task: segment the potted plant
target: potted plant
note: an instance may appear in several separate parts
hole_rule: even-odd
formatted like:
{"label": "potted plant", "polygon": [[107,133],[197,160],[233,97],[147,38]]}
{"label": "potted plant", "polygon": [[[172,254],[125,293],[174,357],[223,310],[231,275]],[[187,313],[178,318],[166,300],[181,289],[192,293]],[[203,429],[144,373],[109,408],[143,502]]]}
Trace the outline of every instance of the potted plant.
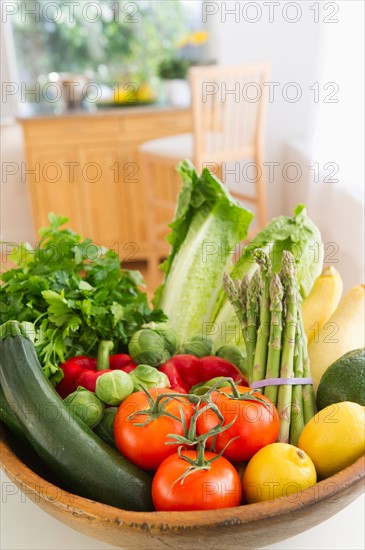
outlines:
{"label": "potted plant", "polygon": [[208,39],[208,32],[204,30],[196,30],[188,33],[177,42],[169,57],[166,57],[160,64],[158,68],[158,74],[165,82],[167,98],[170,104],[177,107],[185,107],[190,105],[191,97],[190,88],[187,79],[188,70],[190,66],[200,64],[202,60],[202,46]]}
{"label": "potted plant", "polygon": [[187,79],[187,73],[190,66],[190,63],[188,59],[180,57],[170,57],[161,62],[158,68],[158,74],[161,79],[165,81],[166,93],[169,104],[176,107],[184,107],[189,106],[191,97],[190,96],[190,89]]}

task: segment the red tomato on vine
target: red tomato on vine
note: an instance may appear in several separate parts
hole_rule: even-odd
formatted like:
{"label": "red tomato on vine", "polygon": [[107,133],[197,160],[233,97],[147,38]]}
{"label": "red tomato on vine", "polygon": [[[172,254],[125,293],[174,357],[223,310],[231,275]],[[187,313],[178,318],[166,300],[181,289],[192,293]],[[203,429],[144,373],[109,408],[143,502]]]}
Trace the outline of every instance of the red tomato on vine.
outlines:
{"label": "red tomato on vine", "polygon": [[[214,450],[220,452],[226,447],[222,455],[232,462],[248,462],[252,456],[263,447],[276,441],[279,431],[279,417],[276,409],[270,400],[258,392],[253,392],[248,388],[237,386],[237,390],[242,394],[242,399],[235,399],[232,388],[225,388],[212,393],[212,401],[216,404],[224,419],[223,427],[233,421],[232,426],[216,436]],[[202,435],[212,429],[219,424],[219,419],[215,410],[208,410],[197,419],[197,434]],[[207,443],[207,448],[214,441],[210,437]],[[245,398],[248,392],[252,392],[252,396]],[[253,401],[252,397],[258,398]]]}
{"label": "red tomato on vine", "polygon": [[144,391],[135,392],[125,399],[118,408],[114,423],[114,433],[116,445],[123,456],[141,468],[147,470],[156,470],[163,460],[177,451],[178,443],[167,443],[175,441],[167,436],[171,434],[184,435],[184,429],[181,419],[182,413],[188,427],[194,411],[193,406],[184,397],[164,398],[158,398],[159,394],[173,394],[173,391],[165,388],[148,389],[149,399]]}
{"label": "red tomato on vine", "polygon": [[[217,454],[205,451],[204,458],[205,463],[211,461],[208,469],[197,468],[186,475],[190,463],[176,453],[170,456],[161,463],[154,477],[152,485],[152,496],[154,505],[157,511],[181,511],[214,509],[234,507],[241,505],[242,491],[241,480],[234,466],[223,457],[217,458]],[[192,460],[196,460],[198,451],[188,450],[182,450],[182,456]]]}

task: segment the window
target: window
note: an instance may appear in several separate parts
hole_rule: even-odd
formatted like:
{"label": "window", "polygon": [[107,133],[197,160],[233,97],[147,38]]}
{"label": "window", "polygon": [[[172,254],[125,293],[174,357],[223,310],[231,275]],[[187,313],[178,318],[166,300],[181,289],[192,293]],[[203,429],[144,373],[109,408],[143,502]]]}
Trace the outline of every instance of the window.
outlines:
{"label": "window", "polygon": [[201,2],[177,0],[150,1],[104,0],[93,1],[85,0],[74,1],[68,0],[16,0],[10,3],[14,7],[8,12],[7,17],[11,24],[19,77],[20,82],[28,84],[30,90],[35,82],[46,83],[51,73],[71,73],[86,76],[89,80],[111,87],[117,82],[147,82],[156,77],[158,67],[161,61],[173,52],[189,31],[201,28]]}

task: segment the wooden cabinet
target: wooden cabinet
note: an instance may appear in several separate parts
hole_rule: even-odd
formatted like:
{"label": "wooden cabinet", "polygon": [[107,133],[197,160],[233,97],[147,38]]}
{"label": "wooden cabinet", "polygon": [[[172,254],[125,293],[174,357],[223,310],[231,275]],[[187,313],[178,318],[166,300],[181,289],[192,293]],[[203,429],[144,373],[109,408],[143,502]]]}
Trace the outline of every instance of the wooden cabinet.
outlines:
{"label": "wooden cabinet", "polygon": [[28,187],[30,191],[33,219],[36,229],[48,223],[47,216],[50,211],[67,216],[72,222],[72,226],[76,232],[83,232],[82,216],[80,208],[80,184],[76,176],[72,178],[69,173],[75,161],[74,150],[65,145],[57,147],[51,146],[28,149],[26,156],[26,170]]}
{"label": "wooden cabinet", "polygon": [[114,248],[125,261],[145,259],[147,250],[145,188],[148,182],[142,181],[138,156],[138,146],[146,140],[192,131],[192,118],[190,110],[179,110],[140,107],[136,108],[115,109],[111,111],[54,117],[36,117],[19,120],[24,130],[27,179],[31,202],[35,231],[48,223],[47,216],[50,211],[67,216],[70,220],[68,225],[85,236],[92,238],[96,244]]}

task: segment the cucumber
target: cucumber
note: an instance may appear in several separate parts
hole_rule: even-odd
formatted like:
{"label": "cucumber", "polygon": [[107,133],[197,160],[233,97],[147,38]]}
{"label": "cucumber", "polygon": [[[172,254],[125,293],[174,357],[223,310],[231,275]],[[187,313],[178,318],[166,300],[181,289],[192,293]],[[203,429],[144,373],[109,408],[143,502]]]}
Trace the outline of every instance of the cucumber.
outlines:
{"label": "cucumber", "polygon": [[6,398],[17,418],[29,442],[39,456],[64,482],[71,492],[87,498],[128,510],[143,511],[153,510],[150,475],[129,462],[116,451],[106,444],[71,411],[67,407],[44,375],[32,342],[28,337],[22,324],[15,321],[9,321],[1,326],[0,343],[0,382]]}
{"label": "cucumber", "polygon": [[11,433],[24,442],[28,442],[23,429],[19,422],[17,417],[6,400],[4,393],[0,385],[0,420],[7,426]]}

